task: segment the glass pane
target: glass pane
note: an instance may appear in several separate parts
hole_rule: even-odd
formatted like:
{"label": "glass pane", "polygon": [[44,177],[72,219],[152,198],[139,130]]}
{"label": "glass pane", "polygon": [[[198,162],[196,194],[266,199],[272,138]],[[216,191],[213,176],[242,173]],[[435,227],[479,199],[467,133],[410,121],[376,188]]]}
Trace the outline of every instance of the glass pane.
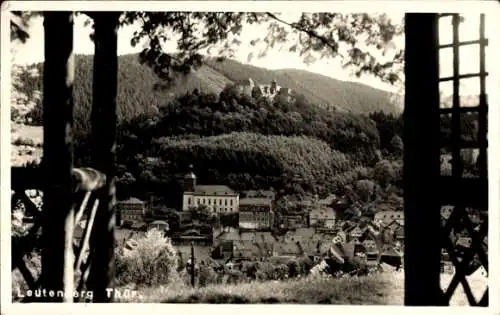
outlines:
{"label": "glass pane", "polygon": [[480,14],[474,13],[460,15],[463,17],[463,21],[459,27],[459,41],[466,41],[475,40],[479,39]]}
{"label": "glass pane", "polygon": [[449,77],[453,76],[453,49],[451,48],[443,48],[439,50],[439,74],[440,78]]}
{"label": "glass pane", "polygon": [[[479,57],[480,55],[480,44],[475,44],[473,45],[468,45],[459,47],[459,73],[462,74],[475,73],[479,73],[480,67]],[[479,40],[479,37],[475,38]]]}
{"label": "glass pane", "polygon": [[440,94],[440,108],[451,108],[452,106],[453,83],[452,81],[446,81],[444,82],[440,82],[439,86]]}
{"label": "glass pane", "polygon": [[446,16],[448,17],[443,17],[439,19],[439,39],[440,45],[443,45],[452,43],[453,38],[452,33],[452,17],[450,16]]}

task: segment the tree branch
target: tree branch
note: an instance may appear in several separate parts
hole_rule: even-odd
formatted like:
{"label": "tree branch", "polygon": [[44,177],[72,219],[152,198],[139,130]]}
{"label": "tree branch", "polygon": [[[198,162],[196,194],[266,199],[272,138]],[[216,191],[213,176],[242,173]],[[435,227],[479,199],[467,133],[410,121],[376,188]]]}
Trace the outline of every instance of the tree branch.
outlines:
{"label": "tree branch", "polygon": [[314,31],[305,29],[298,27],[296,23],[291,23],[284,20],[278,17],[274,14],[266,11],[266,15],[275,20],[281,23],[289,26],[294,29],[307,34],[311,37],[319,40],[325,45],[332,49],[334,53],[340,56],[342,57],[340,58],[345,58],[340,52],[339,54],[337,47],[324,37],[318,34]]}

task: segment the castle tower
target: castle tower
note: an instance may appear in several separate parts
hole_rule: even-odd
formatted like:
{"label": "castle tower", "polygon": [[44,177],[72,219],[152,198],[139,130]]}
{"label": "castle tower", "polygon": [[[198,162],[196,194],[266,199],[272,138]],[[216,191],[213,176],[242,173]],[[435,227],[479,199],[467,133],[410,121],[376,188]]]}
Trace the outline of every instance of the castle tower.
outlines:
{"label": "castle tower", "polygon": [[273,79],[271,82],[270,91],[271,94],[273,94],[277,92],[277,84],[276,80]]}
{"label": "castle tower", "polygon": [[196,176],[193,171],[193,165],[190,165],[189,167],[189,171],[184,177],[183,183],[183,187],[184,191],[194,191],[194,190],[196,186]]}

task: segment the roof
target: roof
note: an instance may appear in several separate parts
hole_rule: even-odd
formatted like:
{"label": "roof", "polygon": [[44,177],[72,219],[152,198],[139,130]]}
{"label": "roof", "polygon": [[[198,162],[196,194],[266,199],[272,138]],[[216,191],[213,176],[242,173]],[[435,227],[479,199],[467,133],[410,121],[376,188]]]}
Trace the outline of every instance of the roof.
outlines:
{"label": "roof", "polygon": [[327,207],[322,207],[320,208],[315,208],[311,210],[309,214],[311,218],[312,217],[325,217],[329,219],[335,219],[336,217],[336,213],[333,208]]}
{"label": "roof", "polygon": [[203,195],[220,196],[229,195],[235,196],[238,194],[237,193],[227,186],[223,185],[196,185],[194,189],[194,193],[196,194]]}
{"label": "roof", "polygon": [[325,205],[330,205],[337,199],[336,195],[332,194],[330,194],[330,195],[323,199],[319,201],[320,204]]}
{"label": "roof", "polygon": [[158,224],[167,225],[169,224],[165,221],[161,220],[157,220],[156,221],[149,223],[153,225],[154,223],[154,225]]}
{"label": "roof", "polygon": [[295,236],[299,236],[302,238],[313,238],[313,237],[315,234],[315,229],[313,228],[299,228],[294,231],[289,231],[290,235]]}
{"label": "roof", "polygon": [[255,205],[270,206],[271,204],[271,200],[267,198],[256,198],[250,197],[252,198],[242,198],[239,200],[239,204],[240,206],[245,205]]}
{"label": "roof", "polygon": [[334,259],[338,262],[343,264],[345,255],[343,250],[334,244],[331,245],[329,252],[329,256]]}
{"label": "roof", "polygon": [[382,253],[382,256],[399,257],[401,257],[403,256],[401,252],[400,252],[394,248],[390,248],[392,249],[387,250]]}
{"label": "roof", "polygon": [[133,197],[130,198],[125,200],[119,201],[117,202],[120,204],[135,204],[139,203],[144,204],[145,202],[137,198]]}
{"label": "roof", "polygon": [[244,194],[247,198],[265,198],[274,199],[276,194],[273,191],[269,190],[247,190],[249,191],[245,191]]}

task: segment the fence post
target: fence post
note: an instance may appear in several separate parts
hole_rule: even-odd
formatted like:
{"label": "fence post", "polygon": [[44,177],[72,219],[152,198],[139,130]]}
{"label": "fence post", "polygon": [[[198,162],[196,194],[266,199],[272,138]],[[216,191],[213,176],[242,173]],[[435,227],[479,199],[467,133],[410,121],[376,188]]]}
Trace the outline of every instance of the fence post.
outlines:
{"label": "fence post", "polygon": [[195,287],[195,259],[194,248],[194,244],[195,243],[191,242],[191,283],[192,287]]}
{"label": "fence post", "polygon": [[440,171],[440,154],[439,137],[440,133],[439,88],[438,15],[434,13],[407,13],[405,17],[405,97],[404,120],[404,166],[405,242],[404,268],[405,274],[405,306],[440,306],[442,302],[442,293],[440,287],[440,273],[441,245],[439,241],[441,232],[439,190],[430,185],[439,181]]}
{"label": "fence post", "polygon": [[64,290],[64,298],[57,297],[45,297],[52,302],[59,301],[72,302],[74,285],[73,272],[74,255],[72,249],[74,218],[72,211],[72,177],[71,173],[73,165],[73,90],[74,68],[73,41],[73,12],[44,12],[45,55],[43,88],[44,92],[43,100],[44,140],[43,148],[44,154],[42,165],[44,186],[44,201],[42,215],[43,244],[41,285],[43,289],[56,291]]}
{"label": "fence post", "polygon": [[91,243],[94,252],[94,256],[91,266],[88,284],[88,288],[94,292],[93,302],[112,302],[114,298],[114,274],[115,218],[115,196],[116,144],[115,140],[117,119],[116,107],[118,56],[117,55],[117,36],[119,12],[93,12],[89,15],[94,19],[95,30],[94,37],[95,47],[93,77],[93,100],[91,118],[91,126],[93,147],[92,152],[92,164],[94,168],[106,175],[106,182],[103,188],[99,190],[98,194],[100,201]]}

